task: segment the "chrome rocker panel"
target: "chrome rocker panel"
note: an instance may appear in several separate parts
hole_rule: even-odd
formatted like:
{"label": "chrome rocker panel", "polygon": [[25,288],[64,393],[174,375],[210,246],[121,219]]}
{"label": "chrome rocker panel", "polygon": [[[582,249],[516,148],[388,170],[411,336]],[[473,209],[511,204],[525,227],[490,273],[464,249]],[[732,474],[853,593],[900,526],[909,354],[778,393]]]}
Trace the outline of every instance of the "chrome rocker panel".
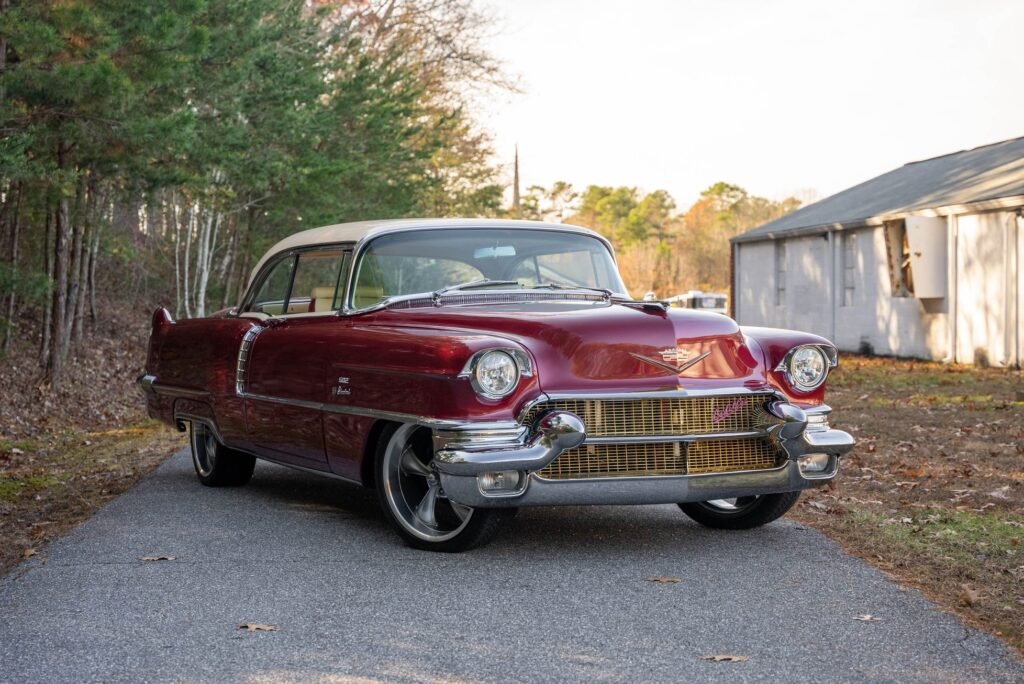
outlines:
{"label": "chrome rocker panel", "polygon": [[[759,434],[777,439],[788,458],[780,467],[764,470],[690,475],[627,477],[606,477],[549,481],[536,473],[557,458],[562,452],[586,442],[585,427],[579,417],[566,411],[556,411],[542,415],[535,426],[532,440],[517,443],[482,440],[475,443],[472,427],[435,435],[435,461],[444,494],[453,501],[472,507],[488,508],[561,505],[638,504],[680,503],[796,491],[820,485],[837,475],[840,458],[855,445],[849,433],[828,428],[827,419],[831,409],[825,405],[807,411],[781,400],[770,402],[768,410],[781,421]],[[482,492],[476,476],[483,473],[502,470],[526,471],[525,485],[514,492]],[[832,458],[825,472],[804,476],[797,459],[811,453],[826,453]],[[659,436],[630,439],[634,442],[659,441]],[[715,438],[719,435],[691,438]]]}

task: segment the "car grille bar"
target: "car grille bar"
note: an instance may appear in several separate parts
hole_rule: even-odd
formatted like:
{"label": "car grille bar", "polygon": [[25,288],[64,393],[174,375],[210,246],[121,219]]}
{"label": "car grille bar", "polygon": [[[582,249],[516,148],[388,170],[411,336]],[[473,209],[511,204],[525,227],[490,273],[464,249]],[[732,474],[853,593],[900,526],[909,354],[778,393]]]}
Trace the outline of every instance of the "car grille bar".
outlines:
{"label": "car grille bar", "polygon": [[575,412],[584,422],[589,440],[582,445],[566,451],[537,473],[547,479],[689,475],[768,469],[778,466],[784,457],[782,449],[767,433],[767,428],[778,422],[765,408],[774,394],[753,394],[622,399],[559,398],[542,402],[528,409],[523,422],[528,425],[549,409]]}
{"label": "car grille bar", "polygon": [[765,404],[775,396],[767,394],[724,395],[668,398],[614,399],[561,398],[542,402],[531,407],[524,418],[524,424],[531,425],[541,413],[551,410],[564,410],[578,415],[586,425],[588,436],[641,437],[659,435],[687,435],[742,432],[761,429],[778,421],[766,411]]}

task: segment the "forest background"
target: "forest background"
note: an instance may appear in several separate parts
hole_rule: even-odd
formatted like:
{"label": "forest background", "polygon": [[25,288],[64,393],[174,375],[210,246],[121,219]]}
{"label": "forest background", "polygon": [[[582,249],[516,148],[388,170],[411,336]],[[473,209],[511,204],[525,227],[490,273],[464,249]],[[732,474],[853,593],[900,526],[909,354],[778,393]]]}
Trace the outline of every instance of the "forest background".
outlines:
{"label": "forest background", "polygon": [[41,392],[60,391],[68,364],[99,329],[108,333],[122,316],[146,321],[148,310],[162,303],[177,317],[202,316],[237,302],[253,264],[270,244],[303,228],[352,220],[426,216],[522,217],[594,227],[613,241],[627,286],[637,298],[650,290],[665,298],[692,288],[728,291],[729,237],[799,207],[798,199],[769,200],[723,181],[706,188],[692,206],[681,210],[667,191],[560,183],[518,189],[518,164],[502,163],[475,115],[489,96],[518,89],[518,83],[485,48],[496,19],[467,0],[0,0],[0,350]]}

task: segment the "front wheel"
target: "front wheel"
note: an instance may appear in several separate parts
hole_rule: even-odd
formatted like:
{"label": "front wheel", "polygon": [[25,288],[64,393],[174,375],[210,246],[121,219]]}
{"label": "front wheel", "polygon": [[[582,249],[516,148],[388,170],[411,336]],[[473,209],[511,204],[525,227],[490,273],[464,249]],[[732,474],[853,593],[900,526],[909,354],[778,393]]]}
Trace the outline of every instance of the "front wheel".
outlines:
{"label": "front wheel", "polygon": [[255,465],[255,457],[226,447],[218,441],[209,427],[198,423],[191,423],[190,442],[193,463],[198,479],[203,485],[215,487],[224,486],[237,486],[246,484],[252,477]]}
{"label": "front wheel", "polygon": [[695,521],[710,528],[739,530],[757,527],[773,521],[782,516],[795,505],[800,495],[799,491],[784,493],[713,500],[678,504],[684,513]]}
{"label": "front wheel", "polygon": [[471,549],[487,543],[495,536],[506,514],[501,510],[474,509],[448,499],[441,488],[438,474],[432,465],[433,457],[432,435],[430,430],[416,425],[393,425],[384,430],[377,445],[376,462],[377,491],[380,505],[390,524],[408,545],[420,549],[447,552],[457,552]]}

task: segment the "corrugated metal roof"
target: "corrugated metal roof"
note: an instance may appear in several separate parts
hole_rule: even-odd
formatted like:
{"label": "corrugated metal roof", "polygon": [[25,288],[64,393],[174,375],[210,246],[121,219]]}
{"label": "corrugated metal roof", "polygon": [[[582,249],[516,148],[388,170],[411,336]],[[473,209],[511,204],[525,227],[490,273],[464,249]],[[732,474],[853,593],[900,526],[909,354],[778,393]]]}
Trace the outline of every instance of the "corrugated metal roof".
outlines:
{"label": "corrugated metal roof", "polygon": [[756,240],[791,234],[819,232],[830,227],[852,227],[866,224],[881,217],[896,217],[935,208],[962,205],[1024,195],[1024,137],[1021,137],[908,164],[812,204],[733,238],[736,242]]}

